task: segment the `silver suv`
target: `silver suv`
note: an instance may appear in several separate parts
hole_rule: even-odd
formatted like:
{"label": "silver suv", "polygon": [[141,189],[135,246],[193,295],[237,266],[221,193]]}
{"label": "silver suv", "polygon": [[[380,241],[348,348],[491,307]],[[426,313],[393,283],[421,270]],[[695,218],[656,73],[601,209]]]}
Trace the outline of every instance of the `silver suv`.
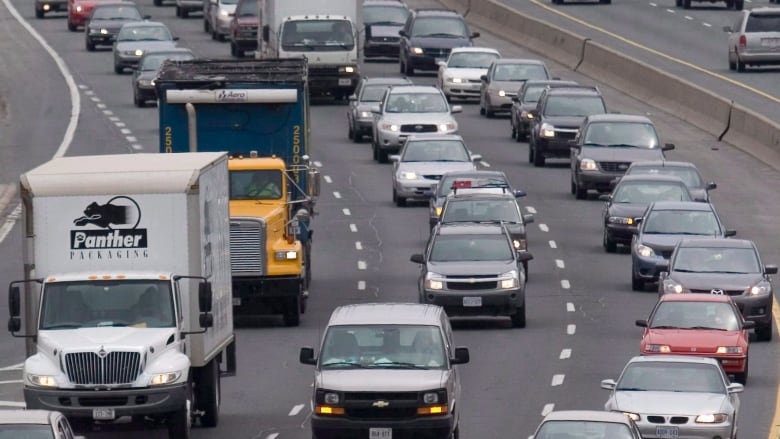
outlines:
{"label": "silver suv", "polygon": [[316,365],[312,406],[312,436],[317,439],[356,437],[384,438],[397,437],[418,437],[445,438],[458,437],[459,416],[458,405],[461,389],[457,364],[469,363],[469,350],[464,347],[455,347],[448,317],[442,308],[432,305],[397,303],[345,305],[334,309],[324,334],[318,359],[312,347],[302,347],[300,353],[300,363]]}
{"label": "silver suv", "polygon": [[729,33],[728,40],[728,61],[730,70],[745,71],[747,66],[780,65],[780,8],[760,7],[749,10],[744,10],[739,13],[733,26],[725,26],[724,31]]}

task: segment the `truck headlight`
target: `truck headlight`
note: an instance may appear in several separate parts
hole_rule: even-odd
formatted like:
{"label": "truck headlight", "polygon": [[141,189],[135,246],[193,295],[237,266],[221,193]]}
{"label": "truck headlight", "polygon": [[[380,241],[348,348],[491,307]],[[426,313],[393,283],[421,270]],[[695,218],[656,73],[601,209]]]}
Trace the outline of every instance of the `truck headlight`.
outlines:
{"label": "truck headlight", "polygon": [[666,345],[653,344],[649,344],[645,346],[645,350],[648,352],[657,353],[670,353],[671,351],[670,346]]}
{"label": "truck headlight", "polygon": [[637,244],[636,246],[636,250],[637,254],[643,257],[649,258],[650,257],[654,257],[655,255],[654,250],[650,247],[646,246],[642,244]]}
{"label": "truck headlight", "polygon": [[419,55],[423,54],[424,52],[422,48],[418,47],[412,47],[411,50],[414,54]]}
{"label": "truck headlight", "polygon": [[663,283],[663,289],[664,293],[674,293],[678,294],[683,293],[684,289],[682,285],[678,283],[671,279],[665,279]]}
{"label": "truck headlight", "polygon": [[595,161],[593,159],[585,158],[580,161],[579,169],[585,171],[593,171],[597,170],[597,166]]}
{"label": "truck headlight", "polygon": [[416,180],[417,176],[415,172],[411,171],[401,171],[399,174],[399,179],[404,180]]}
{"label": "truck headlight", "polygon": [[54,376],[28,374],[27,377],[30,383],[37,386],[44,387],[57,387],[57,383]]}
{"label": "truck headlight", "polygon": [[163,385],[172,383],[178,380],[181,375],[181,372],[169,372],[153,375],[149,382],[149,386]]}
{"label": "truck headlight", "polygon": [[545,137],[550,138],[555,137],[555,129],[553,125],[548,123],[543,123],[540,128],[540,133],[541,137]]}
{"label": "truck headlight", "polygon": [[340,398],[338,393],[331,392],[327,392],[326,394],[325,392],[323,399],[325,403],[325,404],[332,405],[338,405],[340,401]]}
{"label": "truck headlight", "polygon": [[743,348],[740,346],[720,346],[719,348],[718,346],[716,353],[719,354],[739,354],[743,353]]}
{"label": "truck headlight", "polygon": [[297,251],[293,251],[284,250],[280,251],[276,251],[275,254],[275,260],[277,261],[296,260],[298,256],[297,255]]}
{"label": "truck headlight", "polygon": [[353,73],[355,72],[355,68],[352,66],[345,66],[339,68],[339,73]]}
{"label": "truck headlight", "polygon": [[400,129],[399,125],[387,123],[381,123],[380,126],[381,129],[388,130],[394,132],[398,132]]}
{"label": "truck headlight", "polygon": [[500,281],[500,288],[505,289],[509,289],[516,288],[519,284],[519,274],[517,270],[511,270],[511,271],[504,273],[500,275],[501,280]]}
{"label": "truck headlight", "polygon": [[725,423],[728,419],[728,414],[717,413],[719,414],[703,414],[696,417],[695,422],[698,423]]}
{"label": "truck headlight", "polygon": [[423,402],[426,404],[435,404],[439,402],[439,396],[437,392],[425,392],[423,396]]}
{"label": "truck headlight", "polygon": [[439,132],[444,132],[451,131],[456,129],[456,125],[453,121],[448,123],[440,124],[438,126]]}
{"label": "truck headlight", "polygon": [[767,294],[771,293],[772,289],[771,284],[764,279],[757,284],[749,288],[749,295],[760,295]]}
{"label": "truck headlight", "polygon": [[432,290],[442,290],[444,286],[444,279],[441,275],[434,273],[427,273],[424,283],[425,288]]}

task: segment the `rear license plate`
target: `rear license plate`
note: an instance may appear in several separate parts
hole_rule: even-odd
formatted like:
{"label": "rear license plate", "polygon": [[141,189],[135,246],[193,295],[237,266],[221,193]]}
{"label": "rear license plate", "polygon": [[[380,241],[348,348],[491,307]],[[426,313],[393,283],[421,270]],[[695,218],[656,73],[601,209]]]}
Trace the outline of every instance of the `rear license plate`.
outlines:
{"label": "rear license plate", "polygon": [[340,78],[338,81],[338,85],[341,86],[350,86],[351,84],[351,79],[349,78]]}
{"label": "rear license plate", "polygon": [[656,436],[660,438],[666,439],[679,438],[679,431],[678,427],[664,426],[656,426]]}
{"label": "rear license plate", "polygon": [[761,45],[764,47],[775,48],[780,47],[780,39],[776,38],[763,38],[765,39],[761,39]]}
{"label": "rear license plate", "polygon": [[115,410],[110,408],[93,408],[93,420],[115,420]]}
{"label": "rear license plate", "polygon": [[369,428],[369,439],[392,439],[392,428]]}
{"label": "rear license plate", "polygon": [[242,302],[240,297],[234,297],[232,300],[233,306],[240,306]]}
{"label": "rear license plate", "polygon": [[480,297],[464,297],[463,300],[463,306],[466,307],[481,307],[482,305],[482,298]]}

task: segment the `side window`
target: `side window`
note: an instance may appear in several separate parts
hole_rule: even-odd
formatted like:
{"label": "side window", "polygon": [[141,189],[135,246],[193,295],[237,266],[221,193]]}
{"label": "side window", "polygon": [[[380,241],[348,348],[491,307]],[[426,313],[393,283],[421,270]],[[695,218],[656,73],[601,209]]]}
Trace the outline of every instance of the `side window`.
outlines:
{"label": "side window", "polygon": [[404,29],[410,36],[411,34],[413,19],[413,14],[410,14],[404,26]]}

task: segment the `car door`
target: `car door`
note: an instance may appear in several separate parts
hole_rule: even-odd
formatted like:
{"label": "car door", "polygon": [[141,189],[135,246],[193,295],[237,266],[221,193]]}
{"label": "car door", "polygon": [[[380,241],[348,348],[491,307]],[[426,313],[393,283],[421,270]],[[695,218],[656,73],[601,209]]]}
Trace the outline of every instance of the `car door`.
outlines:
{"label": "car door", "polygon": [[[399,60],[403,60],[402,64],[408,63],[408,57],[409,47],[410,43],[409,40],[411,33],[411,25],[413,21],[413,14],[410,14],[405,23],[401,31],[399,31],[400,41],[400,49]],[[405,35],[400,35],[403,33]]]}
{"label": "car door", "polygon": [[495,68],[495,62],[492,62],[489,67],[485,75],[485,78],[481,78],[480,91],[480,102],[483,107],[486,101],[486,96],[488,87],[488,83],[491,76]]}
{"label": "car door", "polygon": [[[461,387],[458,366],[450,365],[450,378],[447,384],[447,391],[451,396],[451,400],[454,404],[458,404],[461,392]],[[454,358],[455,354],[455,346],[452,334],[452,328],[449,319],[445,313],[441,313],[440,324],[445,336],[446,351],[449,358]],[[454,413],[456,425],[459,420],[459,411]]]}

